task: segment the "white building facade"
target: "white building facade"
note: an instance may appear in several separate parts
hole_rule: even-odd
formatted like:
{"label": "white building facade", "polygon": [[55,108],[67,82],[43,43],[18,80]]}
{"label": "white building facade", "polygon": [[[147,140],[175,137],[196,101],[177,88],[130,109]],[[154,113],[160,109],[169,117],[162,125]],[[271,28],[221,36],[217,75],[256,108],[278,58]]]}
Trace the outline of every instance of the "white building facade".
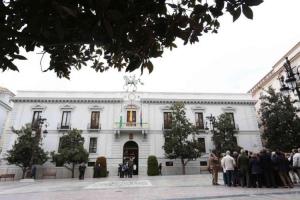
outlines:
{"label": "white building facade", "polygon": [[[257,110],[258,111],[260,107],[260,101],[259,99],[262,94],[266,93],[266,90],[270,87],[274,88],[277,92],[279,92],[281,87],[279,79],[282,76],[286,77],[286,72],[284,67],[284,63],[286,62],[285,58],[288,57],[291,63],[291,65],[296,75],[297,71],[297,67],[300,66],[300,42],[299,42],[293,47],[275,63],[270,71],[257,83],[250,89],[249,93],[251,93],[253,98],[257,101],[256,106],[255,106]],[[291,93],[290,94],[291,98],[294,99],[298,99],[298,98],[295,94]],[[299,108],[300,108],[300,103],[298,102],[294,105]],[[300,87],[300,85],[297,86]]]}
{"label": "white building facade", "polygon": [[12,103],[10,100],[14,95],[12,92],[5,88],[0,86],[0,152],[2,151],[2,147],[1,138],[6,128],[5,127],[6,123],[7,125],[7,120],[12,109]]}
{"label": "white building facade", "polygon": [[[206,167],[208,153],[214,148],[211,139],[212,134],[206,127],[211,128],[206,117],[212,115],[216,117],[224,112],[233,114],[238,133],[236,136],[238,145],[251,151],[258,152],[262,147],[254,105],[255,103],[250,94],[220,94],[198,93],[162,93],[138,92],[130,94],[126,92],[70,92],[20,91],[17,96],[12,98],[14,106],[10,119],[6,127],[13,127],[18,130],[27,123],[31,123],[40,116],[47,119],[47,129],[48,133],[43,135],[43,148],[49,152],[58,150],[60,137],[69,130],[74,128],[82,130],[82,135],[85,139],[84,146],[89,153],[89,165],[86,176],[91,178],[94,163],[97,157],[106,156],[109,175],[117,175],[118,164],[123,162],[126,157],[133,156],[137,167],[134,174],[147,175],[147,159],[149,155],[155,155],[163,166],[162,171],[163,175],[174,174],[181,174],[180,160],[172,160],[165,158],[163,147],[164,143],[164,130],[169,128],[170,122],[169,117],[171,104],[177,101],[185,102],[187,118],[198,127],[201,133],[198,140],[206,145],[202,157],[194,161],[190,161],[185,169],[187,174],[200,174],[201,166]],[[10,149],[16,140],[16,135],[8,128],[4,132],[3,153]],[[70,173],[62,167],[55,167],[52,163],[48,162],[37,171],[42,171],[46,169],[55,169],[57,178],[70,177]]]}

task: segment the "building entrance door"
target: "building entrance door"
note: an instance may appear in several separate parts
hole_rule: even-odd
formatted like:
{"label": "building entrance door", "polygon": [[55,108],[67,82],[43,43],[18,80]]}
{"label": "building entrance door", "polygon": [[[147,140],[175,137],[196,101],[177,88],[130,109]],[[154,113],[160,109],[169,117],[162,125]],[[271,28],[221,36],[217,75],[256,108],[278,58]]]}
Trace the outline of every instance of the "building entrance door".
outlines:
{"label": "building entrance door", "polygon": [[138,175],[138,144],[136,142],[132,141],[129,141],[125,143],[123,149],[123,163],[127,161],[131,158],[133,159],[134,166],[133,167],[133,175]]}

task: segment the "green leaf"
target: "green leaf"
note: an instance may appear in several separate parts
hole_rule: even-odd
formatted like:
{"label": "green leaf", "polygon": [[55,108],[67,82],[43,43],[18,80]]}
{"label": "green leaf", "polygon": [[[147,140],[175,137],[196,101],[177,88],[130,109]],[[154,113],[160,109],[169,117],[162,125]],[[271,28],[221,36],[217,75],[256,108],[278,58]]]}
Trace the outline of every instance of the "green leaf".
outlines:
{"label": "green leaf", "polygon": [[264,2],[263,0],[245,0],[245,4],[249,6],[257,6]]}
{"label": "green leaf", "polygon": [[154,67],[153,66],[152,62],[150,61],[148,61],[146,67],[147,65],[147,68],[150,74],[152,72]]}
{"label": "green leaf", "polygon": [[253,19],[253,13],[252,9],[248,6],[244,4],[242,5],[243,13],[248,19]]}
{"label": "green leaf", "polygon": [[233,20],[234,23],[240,16],[241,14],[241,7],[238,7],[237,9],[232,12]]}
{"label": "green leaf", "polygon": [[174,9],[178,8],[179,7],[175,4],[167,3],[167,5]]}
{"label": "green leaf", "polygon": [[27,60],[27,58],[21,55],[17,55],[13,54],[15,55],[11,55],[12,58],[22,60]]}

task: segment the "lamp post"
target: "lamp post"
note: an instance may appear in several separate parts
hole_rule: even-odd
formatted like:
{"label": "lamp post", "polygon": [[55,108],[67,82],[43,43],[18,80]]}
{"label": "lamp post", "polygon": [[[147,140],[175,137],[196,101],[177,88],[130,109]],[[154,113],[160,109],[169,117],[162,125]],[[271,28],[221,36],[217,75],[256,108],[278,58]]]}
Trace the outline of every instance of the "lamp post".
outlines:
{"label": "lamp post", "polygon": [[[206,118],[208,120],[210,124],[210,128],[212,128],[212,131],[214,131],[214,127],[216,120],[215,115],[214,117],[211,113],[209,117],[208,115]],[[208,130],[209,128],[207,127],[207,123],[206,121],[206,125],[205,129]]]}
{"label": "lamp post", "polygon": [[37,118],[33,125],[32,129],[32,133],[31,137],[33,138],[32,153],[30,161],[29,166],[30,171],[28,171],[27,176],[28,178],[32,178],[33,175],[35,179],[35,171],[33,174],[33,165],[35,164],[34,161],[35,157],[35,153],[37,150],[38,149],[42,134],[43,134],[43,137],[46,137],[46,134],[49,132],[45,129],[42,133],[42,128],[45,123],[45,127],[47,128],[48,124],[46,124],[46,118],[42,118],[41,116]]}
{"label": "lamp post", "polygon": [[293,68],[288,58],[289,57],[286,57],[286,61],[283,66],[284,66],[286,74],[286,77],[282,76],[279,79],[281,87],[280,90],[281,91],[283,95],[288,96],[290,91],[295,92],[298,97],[299,102],[300,100],[300,78],[299,65],[296,69],[296,72],[294,72]]}

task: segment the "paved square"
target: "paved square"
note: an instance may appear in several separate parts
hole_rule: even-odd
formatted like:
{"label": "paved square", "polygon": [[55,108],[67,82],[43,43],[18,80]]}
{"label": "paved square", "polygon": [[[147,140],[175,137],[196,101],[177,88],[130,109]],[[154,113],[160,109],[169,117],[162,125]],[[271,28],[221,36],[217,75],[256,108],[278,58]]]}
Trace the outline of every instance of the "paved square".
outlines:
{"label": "paved square", "polygon": [[[216,186],[211,186],[211,178],[209,174],[200,174],[202,175],[154,176],[156,177],[140,176],[136,176],[131,179],[121,179],[118,177],[111,177],[96,179],[87,179],[83,180],[73,179],[50,179],[38,180],[32,183],[26,183],[18,181],[5,181],[0,182],[0,200],[79,200],[90,199],[113,200],[124,199],[129,200],[133,199],[140,200],[225,200],[300,200],[300,186],[298,185],[291,189],[287,188],[269,189],[271,188],[248,188]],[[218,183],[222,183],[221,178]]]}
{"label": "paved square", "polygon": [[126,181],[112,181],[98,182],[90,185],[84,188],[87,189],[100,189],[117,188],[122,188],[139,187],[147,187],[152,186],[151,182],[148,180],[136,180],[130,181],[124,180]]}

